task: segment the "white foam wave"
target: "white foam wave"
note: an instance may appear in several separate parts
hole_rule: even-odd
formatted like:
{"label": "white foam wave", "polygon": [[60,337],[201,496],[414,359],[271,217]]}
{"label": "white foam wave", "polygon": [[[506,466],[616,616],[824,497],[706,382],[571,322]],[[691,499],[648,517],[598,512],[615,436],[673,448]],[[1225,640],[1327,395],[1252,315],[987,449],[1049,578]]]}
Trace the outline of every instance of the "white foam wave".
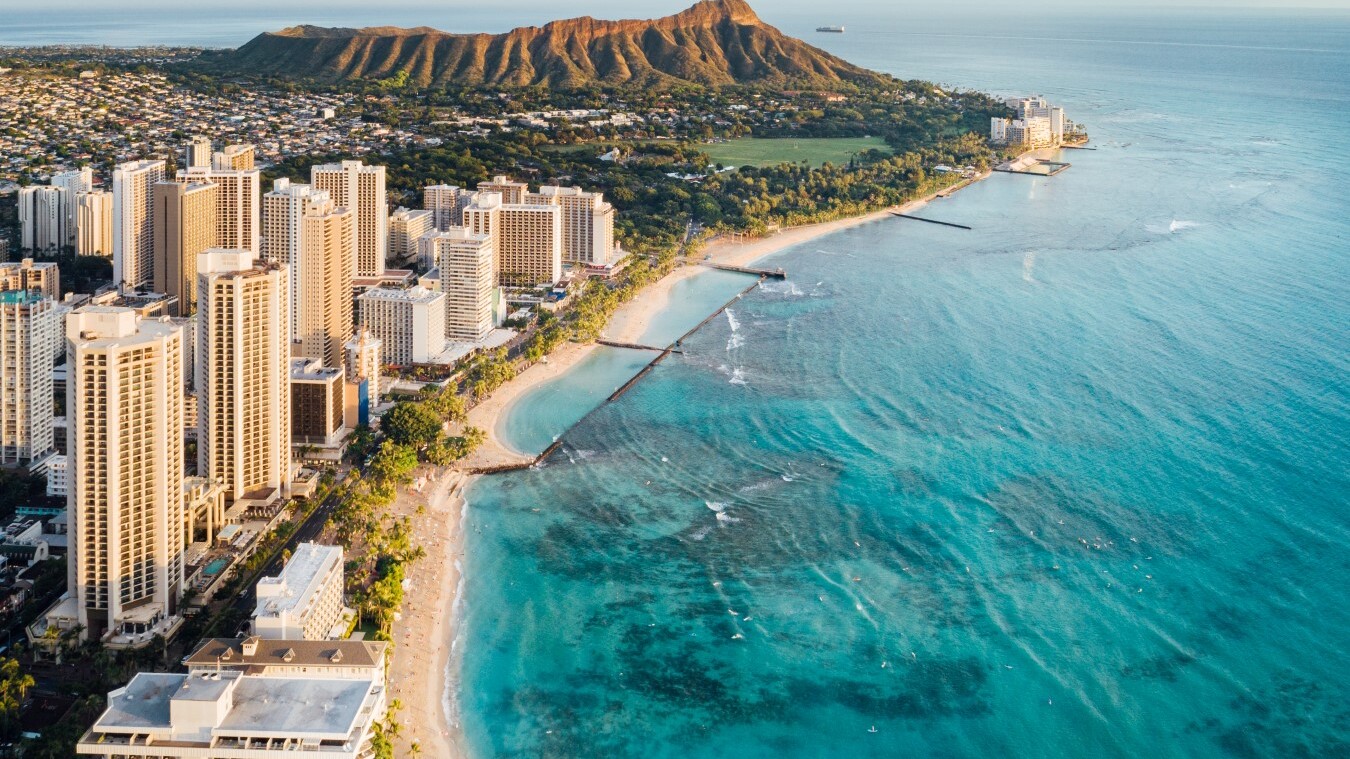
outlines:
{"label": "white foam wave", "polygon": [[744,344],[744,338],[738,333],[733,332],[733,333],[727,342],[726,349],[728,351],[732,351],[742,347]]}
{"label": "white foam wave", "polygon": [[708,525],[701,528],[692,534],[691,534],[690,538],[695,541],[701,541],[708,535],[711,530],[711,525]]}
{"label": "white foam wave", "polygon": [[728,324],[733,333],[737,331],[740,325],[732,309],[728,308],[723,312],[727,318]]}
{"label": "white foam wave", "polygon": [[785,482],[791,482],[796,481],[794,477],[784,474],[780,476],[781,480]]}
{"label": "white foam wave", "polygon": [[731,524],[738,523],[742,520],[731,516],[725,512],[718,512],[715,517],[720,524]]}
{"label": "white foam wave", "polygon": [[729,381],[730,384],[741,385],[748,385],[748,382],[745,378],[743,371],[739,366],[732,371]]}
{"label": "white foam wave", "polygon": [[1022,276],[1023,280],[1029,283],[1036,283],[1033,274],[1036,261],[1036,251],[1028,251],[1024,256],[1022,271]]}
{"label": "white foam wave", "polygon": [[1174,219],[1165,225],[1146,225],[1146,230],[1154,234],[1170,235],[1201,226],[1200,222],[1188,220],[1180,220]]}
{"label": "white foam wave", "polygon": [[707,508],[715,512],[720,513],[724,511],[728,504],[724,502],[708,501],[704,501]]}

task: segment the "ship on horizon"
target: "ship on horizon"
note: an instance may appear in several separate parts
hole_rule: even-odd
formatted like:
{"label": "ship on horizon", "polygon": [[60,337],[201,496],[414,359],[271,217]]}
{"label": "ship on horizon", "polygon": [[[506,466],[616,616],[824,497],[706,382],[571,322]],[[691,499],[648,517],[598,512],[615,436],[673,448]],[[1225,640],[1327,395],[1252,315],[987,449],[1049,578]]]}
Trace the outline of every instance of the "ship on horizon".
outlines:
{"label": "ship on horizon", "polygon": [[845,26],[821,26],[816,28],[816,32],[829,33],[845,33]]}

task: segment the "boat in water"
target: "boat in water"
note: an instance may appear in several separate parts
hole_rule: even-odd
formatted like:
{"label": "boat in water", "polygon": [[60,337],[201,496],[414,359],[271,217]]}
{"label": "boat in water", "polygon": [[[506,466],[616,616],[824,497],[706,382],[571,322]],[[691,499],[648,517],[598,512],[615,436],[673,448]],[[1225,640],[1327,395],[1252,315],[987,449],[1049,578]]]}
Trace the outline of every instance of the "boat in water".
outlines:
{"label": "boat in water", "polygon": [[845,32],[845,26],[821,26],[816,29],[817,32],[826,33],[839,33],[841,34]]}

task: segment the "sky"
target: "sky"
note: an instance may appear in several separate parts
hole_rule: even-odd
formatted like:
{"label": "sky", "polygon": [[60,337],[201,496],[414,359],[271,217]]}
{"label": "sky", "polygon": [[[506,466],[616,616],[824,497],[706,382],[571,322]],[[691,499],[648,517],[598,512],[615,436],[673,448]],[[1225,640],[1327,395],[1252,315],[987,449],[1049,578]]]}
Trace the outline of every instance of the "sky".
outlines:
{"label": "sky", "polygon": [[[1350,9],[1350,0],[1165,0],[1019,0],[1015,5],[1018,12],[1105,10],[1165,10],[1250,8],[1285,9],[1295,8]],[[940,4],[927,0],[832,0],[824,11],[820,0],[748,0],[758,13],[767,17],[783,12],[856,13],[882,10],[888,13],[932,11],[936,5],[944,11],[995,12],[1010,9],[1007,0],[941,0]],[[371,0],[191,0],[189,6],[226,6],[243,10],[258,10],[303,12],[346,8],[369,9]],[[662,15],[693,4],[694,0],[581,0],[571,5],[578,14],[615,17],[640,13]],[[381,5],[409,8],[423,6],[439,14],[483,7],[481,0],[392,0]],[[100,10],[124,9],[129,10],[182,9],[185,0],[109,0],[101,5]],[[561,6],[539,3],[535,0],[496,0],[490,4],[496,9],[525,11],[532,8],[548,8],[556,15]],[[40,5],[48,9],[88,10],[91,0],[46,0]],[[15,9],[23,7],[20,0],[0,0],[0,11],[12,4]]]}

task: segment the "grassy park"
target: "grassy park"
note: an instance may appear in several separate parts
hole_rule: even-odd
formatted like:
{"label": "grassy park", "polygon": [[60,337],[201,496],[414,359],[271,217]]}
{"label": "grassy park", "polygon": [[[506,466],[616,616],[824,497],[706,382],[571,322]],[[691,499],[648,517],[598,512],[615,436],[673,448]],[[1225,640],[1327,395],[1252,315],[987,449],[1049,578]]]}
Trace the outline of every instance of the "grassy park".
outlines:
{"label": "grassy park", "polygon": [[766,167],[786,163],[798,163],[805,161],[817,168],[827,162],[837,165],[846,164],[853,154],[875,149],[890,152],[889,146],[879,137],[851,138],[759,138],[743,137],[724,142],[699,145],[699,149],[708,154],[713,162],[728,166],[743,166]]}

